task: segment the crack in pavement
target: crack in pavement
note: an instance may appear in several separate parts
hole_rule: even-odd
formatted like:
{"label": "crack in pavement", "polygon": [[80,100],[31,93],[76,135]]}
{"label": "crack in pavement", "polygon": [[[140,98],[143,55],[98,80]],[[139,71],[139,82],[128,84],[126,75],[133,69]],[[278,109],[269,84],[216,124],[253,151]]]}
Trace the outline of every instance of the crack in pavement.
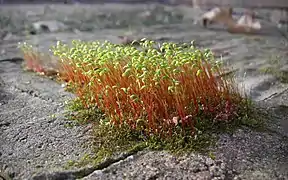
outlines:
{"label": "crack in pavement", "polygon": [[47,97],[48,98],[43,97],[39,91],[37,91],[30,89],[31,90],[27,89],[26,90],[16,86],[13,86],[13,87],[23,93],[25,93],[33,97],[39,98],[40,99],[44,101],[50,102],[54,103],[52,102],[56,102],[52,99]]}
{"label": "crack in pavement", "polygon": [[11,179],[7,174],[0,171],[0,180],[11,180]]}
{"label": "crack in pavement", "polygon": [[23,62],[23,58],[17,57],[12,57],[14,58],[0,59],[0,62],[8,62],[17,63],[15,64],[22,62]]}
{"label": "crack in pavement", "polygon": [[[68,160],[77,160],[85,154],[90,153],[90,149],[86,147],[82,147],[83,143],[87,144],[87,135],[78,137],[84,127],[77,126],[69,128],[65,126],[67,121],[61,115],[54,118],[52,122],[47,114],[63,113],[63,102],[66,98],[70,97],[70,93],[67,93],[62,90],[63,88],[53,81],[33,75],[29,73],[23,73],[19,61],[5,59],[4,61],[0,60],[0,104],[0,129],[0,169],[3,169],[3,173],[7,174],[14,179],[30,179],[33,174],[40,171],[53,168],[62,168]],[[27,85],[25,81],[31,81]]]}
{"label": "crack in pavement", "polygon": [[33,176],[31,180],[64,180],[62,179],[68,180],[72,180],[86,177],[93,173],[93,172],[98,170],[102,170],[110,166],[126,159],[140,151],[144,150],[146,148],[142,146],[138,146],[130,151],[123,153],[119,156],[115,158],[108,158],[100,163],[94,166],[82,168],[81,169],[65,171],[49,172],[40,173],[40,174]]}

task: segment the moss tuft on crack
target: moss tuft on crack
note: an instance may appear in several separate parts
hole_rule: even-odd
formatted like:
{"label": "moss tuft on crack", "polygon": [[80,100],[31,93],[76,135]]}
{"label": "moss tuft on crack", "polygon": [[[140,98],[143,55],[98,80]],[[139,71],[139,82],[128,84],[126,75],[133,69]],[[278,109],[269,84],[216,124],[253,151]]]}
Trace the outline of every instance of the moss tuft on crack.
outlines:
{"label": "moss tuft on crack", "polygon": [[186,153],[195,152],[205,154],[213,159],[216,156],[209,150],[215,146],[220,134],[225,133],[233,134],[237,128],[246,127],[261,131],[265,131],[266,126],[260,112],[250,100],[246,99],[242,101],[241,110],[238,111],[238,117],[232,121],[226,122],[217,122],[213,123],[208,119],[201,119],[196,125],[197,131],[192,135],[191,131],[183,129],[178,126],[172,136],[168,137],[163,137],[155,135],[153,136],[147,136],[143,133],[132,129],[128,126],[116,127],[110,124],[103,114],[99,111],[95,112],[95,116],[92,116],[86,108],[80,108],[82,107],[80,102],[76,100],[70,102],[70,113],[82,115],[77,118],[73,117],[72,119],[80,123],[86,122],[90,117],[90,122],[100,122],[93,125],[93,148],[94,152],[93,155],[85,155],[78,161],[71,161],[67,162],[67,168],[76,167],[80,168],[89,165],[96,167],[100,163],[110,158],[118,156],[125,152],[136,153],[142,150],[164,150],[174,154],[175,155],[182,155]]}
{"label": "moss tuft on crack", "polygon": [[[208,148],[214,146],[220,133],[233,133],[238,127],[245,126],[262,129],[263,124],[258,118],[252,102],[240,95],[232,77],[224,77],[225,70],[220,63],[214,60],[212,53],[208,50],[203,51],[194,47],[193,43],[180,45],[173,43],[158,44],[153,41],[143,39],[139,42],[140,47],[117,45],[109,42],[101,43],[97,41],[93,42],[73,41],[71,47],[60,42],[52,48],[53,54],[59,58],[61,67],[58,74],[62,80],[67,82],[67,89],[79,97],[67,104],[68,111],[66,115],[72,120],[80,124],[92,123],[92,128],[94,155],[85,155],[78,161],[67,161],[67,167],[83,167],[91,164],[96,167],[107,160],[112,159],[124,153],[132,154],[144,149],[155,150],[166,150],[176,154],[180,154],[193,151],[204,153],[213,157]],[[24,52],[27,61],[35,71],[47,72],[37,62],[37,57],[34,53],[30,53],[31,47],[25,45]]]}

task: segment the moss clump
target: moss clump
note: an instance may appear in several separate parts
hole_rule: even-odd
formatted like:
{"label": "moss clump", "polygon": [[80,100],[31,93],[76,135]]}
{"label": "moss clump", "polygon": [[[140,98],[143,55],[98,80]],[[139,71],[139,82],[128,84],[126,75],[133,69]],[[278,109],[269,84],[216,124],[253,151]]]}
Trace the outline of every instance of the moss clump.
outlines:
{"label": "moss clump", "polygon": [[[214,144],[218,132],[232,132],[236,127],[254,122],[247,116],[250,111],[250,106],[246,98],[241,97],[235,85],[232,77],[222,76],[224,71],[221,65],[213,59],[212,53],[208,50],[203,51],[195,48],[193,45],[169,43],[158,44],[152,41],[142,39],[139,43],[139,48],[109,43],[73,41],[71,46],[66,45],[59,42],[51,49],[58,58],[61,65],[59,73],[60,78],[68,83],[68,89],[77,95],[77,99],[68,106],[72,112],[69,117],[81,123],[93,123],[94,137],[95,157],[86,156],[79,162],[69,162],[69,165],[75,165],[82,166],[88,163],[96,164],[104,159],[125,151],[134,151],[146,148],[156,150],[169,150],[176,153],[191,151],[202,151]],[[257,120],[254,125],[258,125]]]}
{"label": "moss clump", "polygon": [[[209,152],[209,148],[214,146],[218,138],[218,134],[225,133],[233,133],[238,128],[244,126],[255,129],[263,130],[264,122],[260,121],[259,115],[251,103],[252,102],[244,99],[241,103],[242,107],[237,117],[233,121],[225,122],[218,121],[218,122],[211,123],[210,119],[199,119],[195,126],[196,132],[192,134],[190,128],[184,129],[179,126],[172,130],[174,133],[170,136],[164,137],[160,135],[155,135],[147,136],[141,131],[133,129],[127,125],[121,126],[122,127],[115,126],[100,112],[91,118],[91,114],[81,113],[81,111],[87,112],[86,108],[81,109],[81,103],[78,101],[69,102],[79,107],[76,112],[74,108],[72,110],[73,114],[79,114],[83,115],[85,114],[89,116],[90,121],[95,122],[93,128],[93,141],[94,155],[86,155],[78,161],[72,161],[68,163],[68,167],[74,166],[78,167],[82,167],[89,164],[96,166],[101,162],[112,157],[114,157],[124,152],[136,152],[140,150],[166,150],[176,155],[180,155],[184,153],[193,152],[203,153],[208,155],[212,158],[215,156]],[[83,119],[87,119],[84,115],[80,118],[72,118],[83,123]]]}
{"label": "moss clump", "polygon": [[[63,70],[60,74],[63,80],[68,81],[71,90],[76,93],[84,107],[97,106],[108,118],[110,123],[117,127],[128,126],[132,129],[143,131],[147,136],[154,135],[171,136],[178,127],[185,129],[190,129],[192,134],[195,130],[195,125],[199,118],[203,119],[204,116],[212,121],[228,121],[234,117],[238,110],[238,105],[242,99],[234,86],[232,79],[223,78],[219,76],[222,72],[220,65],[214,62],[210,51],[201,51],[191,46],[185,45],[181,46],[171,43],[156,44],[155,42],[146,40],[141,40],[139,49],[132,46],[125,46],[117,45],[107,42],[103,44],[96,42],[91,42],[73,41],[72,47],[59,43],[53,49],[54,54],[62,60],[62,64]],[[155,46],[159,46],[158,50]]]}

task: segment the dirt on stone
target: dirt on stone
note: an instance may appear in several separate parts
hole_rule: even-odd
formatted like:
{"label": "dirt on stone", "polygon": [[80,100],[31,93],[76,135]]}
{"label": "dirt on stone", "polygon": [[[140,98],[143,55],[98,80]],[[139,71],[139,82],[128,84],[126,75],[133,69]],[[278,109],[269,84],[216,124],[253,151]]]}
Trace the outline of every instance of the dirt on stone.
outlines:
{"label": "dirt on stone", "polygon": [[[0,7],[0,25],[1,29],[0,56],[0,171],[14,179],[76,179],[75,173],[86,171],[84,179],[222,179],[257,179],[261,180],[282,179],[288,179],[288,83],[282,80],[288,70],[288,43],[283,30],[277,29],[276,25],[265,19],[259,19],[263,25],[263,30],[257,34],[250,35],[236,34],[230,34],[222,27],[215,25],[205,29],[199,23],[199,17],[204,12],[189,7],[152,4],[123,5],[117,4],[79,5],[9,5]],[[126,36],[137,39],[145,37],[157,41],[189,42],[193,40],[199,48],[209,48],[214,51],[217,59],[235,70],[236,81],[245,92],[267,112],[267,118],[270,122],[269,132],[259,132],[246,128],[238,129],[234,134],[222,134],[215,147],[210,150],[215,155],[215,159],[201,154],[188,154],[182,157],[176,157],[166,152],[142,151],[117,160],[102,169],[75,169],[63,170],[69,160],[78,160],[85,155],[93,153],[89,142],[90,136],[89,132],[85,131],[85,126],[72,126],[63,117],[65,101],[74,98],[72,94],[65,92],[61,85],[47,78],[23,71],[21,65],[21,54],[17,48],[19,42],[27,42],[34,45],[41,51],[49,53],[48,48],[59,40],[69,43],[74,39],[89,40],[108,40],[115,43],[121,43],[119,36]],[[269,11],[259,10],[258,16],[269,17]],[[242,8],[235,11],[243,12]]]}

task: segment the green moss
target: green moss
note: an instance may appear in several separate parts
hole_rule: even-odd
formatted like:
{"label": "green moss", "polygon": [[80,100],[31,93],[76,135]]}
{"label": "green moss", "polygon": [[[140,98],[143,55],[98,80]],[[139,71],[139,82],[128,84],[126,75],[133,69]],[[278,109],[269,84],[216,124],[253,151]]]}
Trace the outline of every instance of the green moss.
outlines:
{"label": "green moss", "polygon": [[260,72],[264,74],[270,74],[276,77],[280,82],[284,83],[288,83],[288,72],[281,69],[284,64],[281,62],[285,62],[284,57],[280,56],[274,56],[270,57],[268,61],[267,60],[268,66],[263,67],[259,69]]}
{"label": "green moss", "polygon": [[[90,155],[86,154],[78,161],[67,161],[67,168],[72,166],[81,167],[91,164],[96,167],[105,160],[119,155],[124,152],[135,153],[140,150],[146,149],[153,150],[165,150],[177,154],[182,154],[188,152],[198,152],[205,153],[211,157],[215,157],[208,149],[216,144],[219,133],[232,133],[241,126],[248,126],[252,128],[260,128],[263,124],[256,117],[253,106],[249,100],[242,98],[233,84],[233,79],[229,77],[215,78],[211,75],[217,73],[221,75],[221,65],[214,60],[209,50],[203,52],[197,49],[192,45],[183,47],[173,43],[163,43],[158,50],[153,46],[157,45],[154,41],[141,40],[142,51],[132,46],[130,48],[109,43],[72,41],[73,47],[59,43],[52,49],[57,56],[64,59],[63,64],[66,68],[66,74],[64,79],[69,79],[67,90],[77,94],[78,98],[67,103],[67,118],[79,124],[93,123],[93,147],[94,153]],[[172,117],[179,118],[181,113],[184,118],[175,122],[166,122]],[[194,117],[186,121],[192,125],[181,124],[188,115]],[[154,105],[154,109],[147,111],[152,104]],[[148,122],[148,112],[151,118]],[[118,120],[123,120],[120,124]]]}
{"label": "green moss", "polygon": [[[131,129],[129,126],[116,127],[110,124],[108,120],[100,113],[95,116],[93,122],[100,122],[94,126],[93,133],[94,137],[93,141],[94,155],[85,155],[78,161],[67,162],[67,167],[82,167],[88,165],[92,165],[95,167],[101,162],[112,157],[116,157],[124,152],[137,152],[145,149],[148,150],[165,150],[176,155],[180,155],[191,152],[196,152],[205,154],[213,159],[215,156],[209,149],[214,146],[218,139],[218,135],[222,133],[227,133],[232,134],[235,130],[244,126],[258,130],[264,130],[265,125],[258,111],[256,111],[251,101],[245,99],[242,103],[241,108],[238,112],[237,118],[232,121],[226,122],[212,122],[211,119],[198,119],[198,122],[195,127],[195,134],[192,135],[191,129],[183,129],[179,126],[175,127],[171,136],[161,137],[158,135],[146,136],[143,132]],[[82,109],[80,104],[76,99],[70,106],[72,111],[80,112],[82,118],[78,119],[73,118],[81,123],[87,121],[85,115],[88,115],[91,119],[91,114],[87,113],[87,109]],[[104,117],[102,119],[98,117]]]}
{"label": "green moss", "polygon": [[80,99],[79,98],[75,98],[74,100],[66,102],[66,108],[67,110],[65,114],[68,119],[78,123],[78,124],[82,124],[89,123],[97,122],[102,118],[104,117],[104,114],[95,106],[84,107],[84,106]]}
{"label": "green moss", "polygon": [[280,82],[284,83],[288,83],[288,72],[283,71],[279,70],[279,67],[275,66],[277,67],[267,67],[261,68],[259,69],[261,73],[262,72],[264,74],[271,74],[277,78],[277,80],[278,78]]}

